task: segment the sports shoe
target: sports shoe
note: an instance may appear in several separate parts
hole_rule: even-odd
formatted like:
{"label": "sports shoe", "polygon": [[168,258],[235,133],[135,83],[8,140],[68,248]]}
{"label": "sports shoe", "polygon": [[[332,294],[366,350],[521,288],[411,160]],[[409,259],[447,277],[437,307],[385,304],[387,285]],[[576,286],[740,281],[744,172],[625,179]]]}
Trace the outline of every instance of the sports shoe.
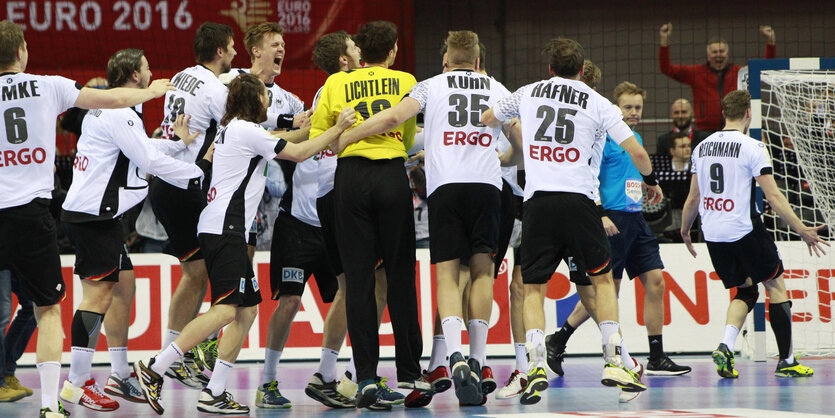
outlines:
{"label": "sports shoe", "polygon": [[433,385],[435,393],[442,393],[449,389],[452,385],[452,381],[449,375],[447,367],[443,365],[436,367],[432,372],[425,370],[423,373],[427,381],[428,381]]}
{"label": "sports shoe", "polygon": [[[636,391],[628,391],[621,388],[619,396],[619,403],[626,403],[631,401],[639,397],[642,391],[634,392]],[[640,381],[644,373],[644,366],[632,357],[633,367],[628,370],[638,377],[636,378]]]}
{"label": "sports shoe", "polygon": [[478,379],[478,375],[474,374],[460,352],[455,352],[450,357],[450,368],[452,371],[452,378],[455,388],[455,392],[457,397],[462,404],[468,405],[480,403],[483,397],[481,393],[480,385]]}
{"label": "sports shoe", "polygon": [[738,373],[734,368],[734,353],[730,351],[724,343],[720,343],[716,350],[712,351],[712,358],[717,367],[717,372],[721,377],[728,378],[738,378]]}
{"label": "sports shoe", "polygon": [[485,396],[495,391],[497,387],[497,383],[493,375],[491,367],[487,366],[483,366],[481,372],[481,387],[483,395]]}
{"label": "sports shoe", "polygon": [[556,340],[556,333],[545,336],[545,345],[547,354],[546,359],[546,364],[551,371],[559,376],[564,376],[564,371],[561,365],[563,364],[566,345],[559,345]]}
{"label": "sports shoe", "polygon": [[70,413],[65,409],[60,401],[58,401],[58,412],[53,412],[50,408],[46,407],[41,408],[39,416],[41,418],[65,418],[70,416]]}
{"label": "sports shoe", "polygon": [[548,387],[547,375],[545,371],[542,367],[532,367],[527,377],[527,384],[521,395],[520,404],[529,405],[537,403],[541,398],[540,392],[546,390]]}
{"label": "sports shoe", "polygon": [[234,400],[232,395],[228,391],[224,391],[220,396],[213,396],[209,389],[202,389],[198,402],[197,409],[202,412],[225,414],[246,414],[250,412],[250,410],[248,406],[240,404]]}
{"label": "sports shoe", "polygon": [[520,396],[527,384],[527,376],[518,370],[514,370],[508,379],[507,384],[496,392],[496,399],[511,399]]}
{"label": "sports shoe", "polygon": [[[601,383],[606,386],[615,387],[619,387],[622,391],[629,392],[638,392],[646,390],[646,386],[642,383],[641,384],[639,373],[634,372],[621,364],[611,363],[607,363],[604,367]],[[643,365],[638,364],[642,370]]]}
{"label": "sports shoe", "polygon": [[404,406],[407,408],[419,408],[427,406],[431,401],[434,395],[434,392],[421,392],[416,390],[412,390],[406,397],[404,401]]}
{"label": "sports shoe", "polygon": [[183,358],[183,367],[187,369],[194,385],[199,385],[199,389],[205,388],[209,383],[212,371],[207,368],[204,363],[197,359],[196,355],[190,350],[185,352]]}
{"label": "sports shoe", "polygon": [[217,349],[218,345],[218,338],[208,340],[200,343],[190,351],[191,351],[194,357],[194,362],[203,370],[213,371],[218,353]]}
{"label": "sports shoe", "polygon": [[358,384],[352,380],[351,372],[346,371],[341,378],[338,383],[336,388],[339,393],[345,397],[351,400],[355,400],[356,395],[359,390]]}
{"label": "sports shoe", "polygon": [[316,371],[305,388],[305,393],[311,398],[331,408],[351,408],[355,406],[354,401],[344,396],[337,391],[337,382],[334,380],[327,383],[323,382],[322,375]]}
{"label": "sports shoe", "polygon": [[27,396],[25,391],[19,390],[13,388],[8,385],[0,387],[0,402],[13,402],[21,399]]}
{"label": "sports shoe", "polygon": [[157,414],[162,415],[164,411],[160,398],[161,396],[161,389],[164,382],[163,377],[156,373],[151,368],[155,361],[155,358],[151,358],[148,363],[148,367],[144,365],[141,360],[134,363],[134,372],[137,377],[146,400],[152,408]]}
{"label": "sports shoe", "polygon": [[356,408],[367,408],[373,410],[391,410],[393,404],[383,401],[382,396],[382,390],[376,379],[366,379],[359,383],[358,387],[361,388],[356,397]]}
{"label": "sports shoe", "polygon": [[398,380],[397,387],[400,389],[411,389],[415,391],[424,392],[430,392],[434,393],[434,386],[427,379],[422,373],[418,378],[413,380],[403,381]]}
{"label": "sports shoe", "polygon": [[126,379],[121,379],[117,374],[111,374],[104,389],[105,392],[111,395],[120,397],[126,400],[137,403],[146,403],[144,396],[135,373],[131,372],[130,376]]}
{"label": "sports shoe", "polygon": [[119,404],[115,401],[106,395],[96,383],[94,379],[88,379],[82,387],[77,387],[69,381],[65,381],[59,397],[65,401],[83,406],[96,411],[112,411],[119,408]]}
{"label": "sports shoe", "polygon": [[646,367],[646,374],[652,376],[676,376],[688,373],[692,370],[690,366],[684,366],[676,364],[673,360],[666,356],[658,359],[647,359],[649,360]]}
{"label": "sports shoe", "polygon": [[[255,402],[256,407],[272,409],[283,408],[289,408],[292,406],[291,401],[281,394],[277,386],[277,381],[273,380],[258,387],[256,391]],[[201,400],[203,396],[203,393],[201,393]],[[204,389],[204,392],[208,391]]]}
{"label": "sports shoe", "polygon": [[775,371],[775,376],[782,377],[802,377],[811,376],[814,374],[814,370],[808,367],[801,365],[795,358],[793,363],[788,363],[785,359],[781,359],[778,363],[777,367]]}
{"label": "sports shoe", "polygon": [[391,404],[392,405],[396,405],[403,404],[405,400],[405,395],[399,392],[395,391],[388,387],[386,383],[389,378],[377,376],[376,383],[378,387],[378,397],[382,402]]}
{"label": "sports shoe", "polygon": [[13,389],[20,390],[25,392],[27,397],[33,395],[33,389],[23,386],[17,378],[12,375],[8,375],[10,376],[5,376],[5,380],[6,386],[10,387]]}
{"label": "sports shoe", "polygon": [[192,376],[189,368],[184,365],[184,361],[178,360],[173,363],[165,372],[165,376],[170,378],[184,386],[193,389],[199,390],[203,387],[201,383]]}

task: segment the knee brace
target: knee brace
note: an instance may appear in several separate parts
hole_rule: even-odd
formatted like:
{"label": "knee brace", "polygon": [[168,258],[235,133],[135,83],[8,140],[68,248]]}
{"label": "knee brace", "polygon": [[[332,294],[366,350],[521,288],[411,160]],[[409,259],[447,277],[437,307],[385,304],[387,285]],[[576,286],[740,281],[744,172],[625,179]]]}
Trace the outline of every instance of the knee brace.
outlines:
{"label": "knee brace", "polygon": [[740,300],[747,304],[749,314],[752,311],[759,297],[759,293],[757,285],[752,285],[752,286],[740,288],[738,286],[736,295],[733,300]]}
{"label": "knee brace", "polygon": [[104,314],[87,311],[77,310],[74,315],[71,327],[72,346],[77,347],[82,347],[95,349],[104,317]]}

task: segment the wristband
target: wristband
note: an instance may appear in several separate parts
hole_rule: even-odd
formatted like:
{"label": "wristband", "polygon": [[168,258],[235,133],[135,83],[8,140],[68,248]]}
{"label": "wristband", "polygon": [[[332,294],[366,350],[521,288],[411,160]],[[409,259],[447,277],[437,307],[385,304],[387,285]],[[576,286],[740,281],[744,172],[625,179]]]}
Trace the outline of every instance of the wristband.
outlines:
{"label": "wristband", "polygon": [[607,213],[605,209],[602,205],[596,205],[596,207],[600,217],[602,218],[607,216]]}
{"label": "wristband", "polygon": [[656,175],[653,170],[649,175],[642,175],[644,183],[645,183],[650,186],[654,186],[658,184],[658,180]]}
{"label": "wristband", "polygon": [[174,141],[179,141],[182,139],[177,135],[175,134],[172,139]]}

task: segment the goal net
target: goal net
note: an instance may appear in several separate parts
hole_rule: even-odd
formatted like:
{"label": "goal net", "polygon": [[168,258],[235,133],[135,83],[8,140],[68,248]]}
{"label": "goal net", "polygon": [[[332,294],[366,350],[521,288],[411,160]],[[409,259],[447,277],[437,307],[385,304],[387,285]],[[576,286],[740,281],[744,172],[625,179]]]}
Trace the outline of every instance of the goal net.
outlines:
{"label": "goal net", "polygon": [[[831,235],[831,228],[835,223],[835,70],[768,70],[761,73],[762,139],[769,147],[773,161],[775,180],[796,213],[806,225],[829,225],[818,233],[827,240]],[[835,325],[832,321],[832,308],[835,274],[832,249],[822,258],[809,256],[807,248],[786,223],[769,208],[766,201],[764,221],[777,242],[786,270],[784,277],[789,296],[793,303],[793,338],[795,352],[800,355],[824,356],[835,354]],[[777,346],[769,328],[766,343],[768,355],[777,355]]]}

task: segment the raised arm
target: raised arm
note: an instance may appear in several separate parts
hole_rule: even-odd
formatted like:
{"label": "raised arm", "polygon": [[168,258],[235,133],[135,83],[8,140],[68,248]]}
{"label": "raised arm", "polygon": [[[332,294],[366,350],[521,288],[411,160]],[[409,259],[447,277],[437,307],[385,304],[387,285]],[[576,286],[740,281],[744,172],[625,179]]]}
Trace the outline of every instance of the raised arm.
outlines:
{"label": "raised arm", "polygon": [[776,58],[776,34],[771,26],[766,25],[761,27],[760,25],[759,32],[763,37],[766,41],[766,48],[764,58],[769,59]]}
{"label": "raised arm", "polygon": [[671,63],[669,42],[669,37],[672,32],[672,23],[667,23],[662,25],[659,31],[660,38],[659,59],[660,72],[680,82],[687,84],[693,84],[696,76],[696,69],[699,65],[674,65]]}
{"label": "raised arm", "polygon": [[164,95],[167,91],[174,90],[173,84],[167,79],[158,79],[153,81],[149,87],[145,89],[127,88],[122,87],[105,90],[83,87],[80,92],[74,106],[85,109],[100,109],[123,108],[133,106]]}
{"label": "raised arm", "polygon": [[784,195],[780,191],[772,175],[770,174],[763,174],[755,178],[769,204],[780,216],[801,238],[805,242],[809,248],[809,255],[814,249],[815,255],[820,257],[824,252],[823,245],[829,246],[828,242],[822,240],[816,233],[827,225],[808,226],[804,225],[794,212]]}

